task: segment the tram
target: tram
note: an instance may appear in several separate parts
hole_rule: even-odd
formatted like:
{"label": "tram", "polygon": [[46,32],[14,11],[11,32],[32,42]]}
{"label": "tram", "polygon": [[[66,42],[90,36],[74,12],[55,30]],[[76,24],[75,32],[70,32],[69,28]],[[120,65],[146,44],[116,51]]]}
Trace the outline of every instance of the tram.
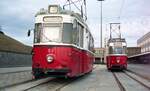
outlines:
{"label": "tram", "polygon": [[126,42],[124,38],[110,38],[108,41],[107,50],[108,52],[106,57],[107,69],[109,70],[116,69],[123,70],[127,68],[127,55],[126,50],[127,50],[126,46],[127,46]]}
{"label": "tram", "polygon": [[62,9],[59,5],[49,5],[48,10],[43,9],[38,12],[35,17],[34,41],[34,43],[32,53],[33,54],[32,59],[32,70],[33,78],[38,78],[44,75],[46,76],[59,77],[76,77],[91,72],[93,68],[94,54],[93,52],[94,48],[94,40],[92,35],[90,31],[89,30],[88,26],[80,14],[76,13],[75,12]]}

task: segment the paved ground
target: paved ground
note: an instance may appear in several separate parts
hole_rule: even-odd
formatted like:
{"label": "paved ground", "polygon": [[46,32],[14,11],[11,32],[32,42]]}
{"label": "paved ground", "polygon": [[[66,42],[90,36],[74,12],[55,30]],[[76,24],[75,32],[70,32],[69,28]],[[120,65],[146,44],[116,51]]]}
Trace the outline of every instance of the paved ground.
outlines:
{"label": "paved ground", "polygon": [[63,90],[60,91],[120,91],[116,82],[113,76],[112,77],[112,73],[107,71],[106,68],[106,66],[104,65],[99,65],[93,72],[84,78],[79,81],[76,81],[61,89]]}
{"label": "paved ground", "polygon": [[135,72],[148,78],[149,80],[150,78],[150,64],[145,65],[147,64],[128,64],[128,69]]}
{"label": "paved ground", "polygon": [[[96,68],[91,73],[84,76],[78,78],[74,80],[66,79],[58,79],[48,80],[48,82],[41,84],[37,86],[31,87],[33,88],[26,90],[29,91],[120,91],[120,90],[116,81],[111,71],[110,73],[106,68],[106,65],[96,65]],[[17,68],[7,68],[0,69],[0,88],[3,87],[23,82],[32,80],[31,67],[21,68]],[[122,75],[122,72],[117,72],[119,77],[119,79],[124,85],[126,89],[129,89],[126,91],[150,91],[148,90],[144,90],[146,89],[141,86],[138,86],[139,84],[128,77],[124,75]],[[128,69],[132,69],[131,70],[141,74],[143,75],[150,76],[150,72],[149,65],[131,65],[131,63],[128,67]],[[29,84],[32,85],[33,83]],[[25,84],[24,89],[26,86]],[[16,73],[14,72],[17,71]],[[68,83],[69,81],[69,85]],[[8,91],[10,91],[9,89]],[[15,89],[14,91],[16,91]],[[58,89],[60,90],[57,90]]]}
{"label": "paved ground", "polygon": [[[77,79],[70,82],[69,85],[64,86],[64,84],[67,84],[65,83],[69,81],[65,79],[57,79],[49,82],[45,84],[40,85],[29,90],[30,91],[120,91],[114,77],[113,77],[112,73],[107,71],[105,65],[98,65],[93,72],[84,76],[80,77]],[[60,90],[56,90],[59,88],[61,88]]]}
{"label": "paved ground", "polygon": [[30,67],[11,67],[7,68],[0,68],[0,74],[5,73],[9,73],[12,72],[10,73],[16,72],[25,71],[29,71],[30,69],[30,72],[32,68]]}
{"label": "paved ground", "polygon": [[28,81],[32,79],[31,68],[32,67],[14,67],[16,68],[12,67],[14,68],[0,68],[0,88],[3,87],[15,84],[23,82]]}

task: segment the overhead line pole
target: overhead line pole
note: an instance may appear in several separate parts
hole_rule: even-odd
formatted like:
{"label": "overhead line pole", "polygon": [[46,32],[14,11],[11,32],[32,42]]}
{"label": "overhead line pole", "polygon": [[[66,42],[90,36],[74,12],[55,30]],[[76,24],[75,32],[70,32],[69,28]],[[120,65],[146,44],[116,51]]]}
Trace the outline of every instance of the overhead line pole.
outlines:
{"label": "overhead line pole", "polygon": [[[100,14],[101,12],[100,17],[100,47],[102,51],[102,46],[103,48],[102,43],[103,43],[102,40],[102,33],[103,35],[102,31],[103,33],[102,28],[102,12],[103,14],[102,9],[102,1],[105,1],[103,0],[98,0],[96,1],[101,1],[100,9],[101,7],[100,11],[101,9]],[[101,63],[105,63],[104,62],[102,59],[103,55],[102,57],[103,53],[101,53],[100,58]]]}
{"label": "overhead line pole", "polygon": [[102,49],[102,12],[103,14],[102,7],[102,1],[105,1],[103,0],[99,0],[97,1],[101,1],[100,9],[101,7],[100,15],[101,19],[100,17],[100,46]]}

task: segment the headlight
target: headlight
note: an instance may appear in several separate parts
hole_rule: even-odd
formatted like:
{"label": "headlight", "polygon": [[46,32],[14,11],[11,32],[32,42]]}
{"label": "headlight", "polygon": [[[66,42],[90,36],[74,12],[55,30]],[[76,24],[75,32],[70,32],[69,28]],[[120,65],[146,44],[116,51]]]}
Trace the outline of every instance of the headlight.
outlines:
{"label": "headlight", "polygon": [[119,61],[121,60],[117,60],[117,63],[121,62]]}
{"label": "headlight", "polygon": [[47,56],[47,60],[49,63],[53,61],[54,58],[52,57],[54,56],[48,55]]}
{"label": "headlight", "polygon": [[49,13],[51,14],[55,14],[59,13],[60,9],[60,6],[58,5],[49,5],[48,10]]}

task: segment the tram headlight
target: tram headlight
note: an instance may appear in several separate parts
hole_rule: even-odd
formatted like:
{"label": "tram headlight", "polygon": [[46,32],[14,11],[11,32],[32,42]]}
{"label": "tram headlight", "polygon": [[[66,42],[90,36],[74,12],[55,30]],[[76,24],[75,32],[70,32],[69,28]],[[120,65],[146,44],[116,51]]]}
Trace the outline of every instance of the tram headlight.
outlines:
{"label": "tram headlight", "polygon": [[49,8],[48,10],[50,14],[55,14],[59,12],[59,6],[57,5],[49,5],[48,9]]}
{"label": "tram headlight", "polygon": [[117,60],[117,63],[121,62],[119,61],[121,60]]}
{"label": "tram headlight", "polygon": [[47,58],[47,62],[49,62],[49,63],[53,61],[54,60],[53,56],[49,55],[48,54],[46,60]]}

